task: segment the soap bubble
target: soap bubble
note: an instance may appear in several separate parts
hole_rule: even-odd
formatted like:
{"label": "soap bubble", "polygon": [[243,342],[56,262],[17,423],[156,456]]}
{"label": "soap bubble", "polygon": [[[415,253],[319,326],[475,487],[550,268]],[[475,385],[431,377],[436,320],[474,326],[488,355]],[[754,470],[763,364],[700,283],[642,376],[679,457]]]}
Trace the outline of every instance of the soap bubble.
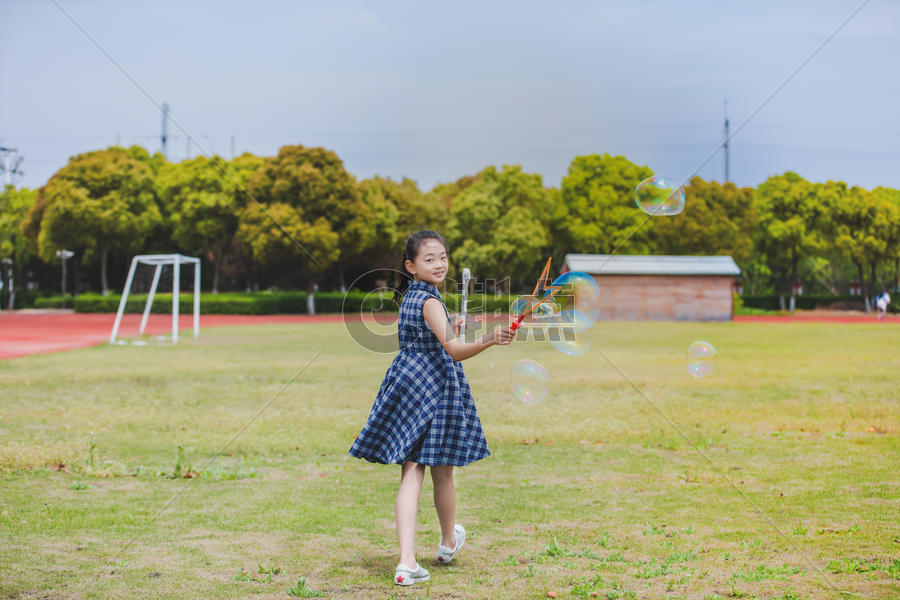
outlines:
{"label": "soap bubble", "polygon": [[587,332],[593,325],[593,321],[581,311],[573,309],[562,310],[554,320],[555,327],[549,332],[551,344],[559,351],[570,356],[580,355],[588,351],[592,347],[592,342]]}
{"label": "soap bubble", "polygon": [[532,304],[536,304],[527,317],[538,318],[543,318],[550,317],[559,312],[559,310],[556,304],[553,300],[545,300],[539,304],[537,304],[540,300],[536,300],[531,296],[520,296],[513,301],[510,306],[510,315],[513,317],[518,317],[525,313]]}
{"label": "soap bubble", "polygon": [[697,341],[690,344],[687,354],[687,369],[689,374],[694,377],[700,378],[708,376],[715,370],[717,353],[715,347],[710,343],[703,341]]}
{"label": "soap bubble", "polygon": [[528,404],[536,404],[542,401],[547,395],[549,391],[549,375],[545,368],[538,362],[530,359],[522,359],[515,363],[512,370],[513,393],[517,399]]}
{"label": "soap bubble", "polygon": [[671,216],[681,213],[685,205],[685,192],[678,182],[661,176],[654,175],[641,182],[635,189],[635,198],[637,206],[645,213],[652,216]]}
{"label": "soap bubble", "polygon": [[573,339],[568,339],[564,338],[560,339],[551,339],[551,343],[556,349],[565,354],[571,356],[575,356],[583,354],[589,350],[592,346],[592,341],[583,333],[581,334],[575,334]]}
{"label": "soap bubble", "polygon": [[600,314],[600,289],[595,279],[591,276],[583,272],[574,271],[563,274],[556,278],[551,285],[553,287],[560,286],[556,296],[562,309],[574,309],[580,312],[592,321],[596,320]]}

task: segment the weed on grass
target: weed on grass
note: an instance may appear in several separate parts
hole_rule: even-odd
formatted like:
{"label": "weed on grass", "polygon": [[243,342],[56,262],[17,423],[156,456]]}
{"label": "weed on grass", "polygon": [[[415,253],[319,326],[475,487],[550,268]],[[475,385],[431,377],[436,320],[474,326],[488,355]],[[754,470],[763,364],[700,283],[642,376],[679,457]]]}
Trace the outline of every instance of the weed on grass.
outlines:
{"label": "weed on grass", "polygon": [[501,566],[516,566],[518,565],[518,561],[514,555],[510,554],[505,560],[500,563]]}
{"label": "weed on grass", "polygon": [[254,479],[260,477],[260,473],[255,468],[247,466],[247,460],[245,456],[242,456],[239,463],[231,465],[215,465],[214,467],[200,471],[199,474],[201,477],[220,480],[228,480],[226,481],[245,479]]}
{"label": "weed on grass", "polygon": [[186,454],[182,445],[178,445],[175,465],[170,478],[191,478],[196,477],[199,473],[193,470],[189,459]]}
{"label": "weed on grass", "polygon": [[650,563],[642,564],[637,570],[634,575],[636,579],[650,579],[663,576],[669,574],[669,565],[664,563],[662,564],[657,564],[652,561]]}
{"label": "weed on grass", "polygon": [[900,580],[900,559],[894,559],[890,562],[886,561],[868,560],[860,558],[849,557],[838,560],[830,560],[826,568],[830,572],[839,574],[868,572],[873,571],[879,571],[884,572],[893,578]]}
{"label": "weed on grass", "polygon": [[587,599],[597,597],[600,590],[607,585],[601,574],[597,574],[592,578],[590,579],[583,577],[573,586],[571,591],[572,595],[578,598]]}
{"label": "weed on grass", "polygon": [[666,558],[665,562],[669,564],[686,562],[688,561],[697,559],[697,555],[692,551],[688,551],[686,552],[675,552],[671,554]]}
{"label": "weed on grass", "polygon": [[289,596],[301,598],[323,597],[325,596],[324,592],[310,589],[307,585],[305,577],[299,577],[298,581],[296,585],[287,589],[287,593]]}
{"label": "weed on grass", "polygon": [[732,581],[755,582],[759,582],[772,579],[785,580],[789,576],[797,574],[801,572],[800,568],[791,566],[786,564],[779,567],[770,567],[761,563],[755,569],[751,569],[743,572],[735,572],[731,578]]}
{"label": "weed on grass", "polygon": [[266,567],[261,564],[258,564],[257,573],[252,573],[242,568],[239,574],[232,577],[232,580],[236,581],[262,583],[268,583],[272,582],[275,576],[283,573],[280,567]]}
{"label": "weed on grass", "polygon": [[608,600],[617,600],[621,599],[626,600],[632,600],[637,598],[637,594],[633,591],[625,587],[618,583],[612,583],[612,589],[608,591],[605,597]]}
{"label": "weed on grass", "polygon": [[543,551],[538,554],[540,555],[550,557],[569,557],[577,555],[566,548],[559,545],[557,539],[553,538],[552,542],[544,547]]}

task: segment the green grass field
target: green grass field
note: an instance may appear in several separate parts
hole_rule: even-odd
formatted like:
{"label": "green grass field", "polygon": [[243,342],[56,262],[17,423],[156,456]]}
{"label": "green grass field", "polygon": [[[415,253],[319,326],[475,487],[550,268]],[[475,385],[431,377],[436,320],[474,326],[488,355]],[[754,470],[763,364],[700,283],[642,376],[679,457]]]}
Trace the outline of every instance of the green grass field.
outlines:
{"label": "green grass field", "polygon": [[[450,568],[432,564],[439,531],[427,477],[419,510],[418,559],[433,574],[428,586],[397,589],[390,583],[397,557],[392,511],[400,469],[352,459],[345,453],[364,421],[392,355],[374,355],[354,344],[340,324],[211,329],[174,347],[101,347],[0,362],[0,596],[21,598],[289,598],[288,588],[301,597],[490,599],[558,598],[900,598],[900,352],[900,328],[892,325],[601,323],[593,329],[594,348],[582,356],[568,357],[539,342],[492,349],[464,363],[493,455],[457,472],[459,521],[470,531],[467,547]],[[543,362],[552,377],[550,396],[540,405],[521,404],[510,393],[511,364],[525,356]],[[708,379],[693,379],[686,373],[684,354],[690,342],[705,339],[719,348],[718,368]],[[280,390],[317,352],[322,352],[296,380]],[[209,460],[234,437],[223,454],[210,465]]]}

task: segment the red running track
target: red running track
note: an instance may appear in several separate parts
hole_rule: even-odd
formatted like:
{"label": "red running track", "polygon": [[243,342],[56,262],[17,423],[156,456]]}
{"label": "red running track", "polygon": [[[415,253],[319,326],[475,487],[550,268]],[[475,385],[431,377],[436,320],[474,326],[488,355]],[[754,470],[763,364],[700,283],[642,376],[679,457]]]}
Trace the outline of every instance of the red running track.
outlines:
{"label": "red running track", "polygon": [[[42,353],[47,353],[98,345],[108,340],[115,318],[115,314],[79,314],[60,312],[5,312],[0,312],[0,359],[8,359]],[[342,321],[342,315],[200,315],[200,328],[227,326],[254,325],[280,323],[290,324],[301,323],[330,323]],[[734,322],[765,322],[780,323],[803,322],[836,323],[876,323],[876,317],[863,315],[838,315],[832,313],[825,315],[804,314],[791,316],[735,316]],[[171,316],[152,315],[148,323],[146,334],[151,335],[171,334]],[[120,326],[119,337],[137,337],[141,314],[125,314]],[[180,315],[179,329],[188,336],[192,327],[192,315]],[[895,324],[900,323],[900,318],[890,315],[885,322]]]}
{"label": "red running track", "polygon": [[[862,323],[866,324],[879,323],[875,315],[855,314],[846,315],[834,314],[833,312],[829,314],[818,314],[772,315],[755,315],[733,316],[734,322],[766,322],[789,323],[793,322],[816,323],[854,323],[858,324]],[[900,323],[900,318],[894,315],[890,315],[885,318],[884,323],[890,323],[895,324]]]}
{"label": "red running track", "polygon": [[[97,345],[108,341],[115,319],[115,314],[82,314],[55,312],[0,312],[0,359],[9,359],[33,354],[54,352]],[[315,323],[338,322],[342,319],[340,315],[200,315],[200,328],[224,326],[269,324],[276,323]],[[151,315],[145,331],[147,335],[171,334],[171,315]],[[138,336],[141,314],[125,314],[121,322],[118,337],[125,338]],[[179,326],[182,335],[189,335],[193,325],[193,315],[180,315]]]}

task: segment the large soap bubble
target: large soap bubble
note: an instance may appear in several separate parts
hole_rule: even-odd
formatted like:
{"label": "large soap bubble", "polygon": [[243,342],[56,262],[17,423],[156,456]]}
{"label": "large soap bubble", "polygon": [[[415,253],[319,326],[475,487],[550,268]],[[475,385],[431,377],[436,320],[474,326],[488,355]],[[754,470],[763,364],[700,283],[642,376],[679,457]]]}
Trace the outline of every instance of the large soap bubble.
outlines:
{"label": "large soap bubble", "polygon": [[598,320],[600,313],[600,306],[601,300],[600,289],[595,279],[591,276],[583,272],[573,271],[562,274],[553,281],[551,288],[560,287],[555,296],[562,310],[569,309],[577,310],[592,321]]}
{"label": "large soap bubble", "polygon": [[536,404],[542,401],[547,395],[549,391],[549,375],[545,368],[538,362],[530,359],[522,359],[515,363],[512,370],[513,393],[517,399],[528,404]]}
{"label": "large soap bubble", "polygon": [[588,351],[592,347],[592,342],[587,332],[592,328],[593,322],[586,314],[574,309],[562,310],[554,320],[555,330],[550,330],[550,340],[552,345],[561,352],[570,356],[580,355]]}
{"label": "large soap bubble", "polygon": [[680,214],[685,206],[685,193],[679,182],[660,176],[654,175],[641,182],[635,189],[635,198],[637,206],[645,213],[652,216],[670,216]]}

